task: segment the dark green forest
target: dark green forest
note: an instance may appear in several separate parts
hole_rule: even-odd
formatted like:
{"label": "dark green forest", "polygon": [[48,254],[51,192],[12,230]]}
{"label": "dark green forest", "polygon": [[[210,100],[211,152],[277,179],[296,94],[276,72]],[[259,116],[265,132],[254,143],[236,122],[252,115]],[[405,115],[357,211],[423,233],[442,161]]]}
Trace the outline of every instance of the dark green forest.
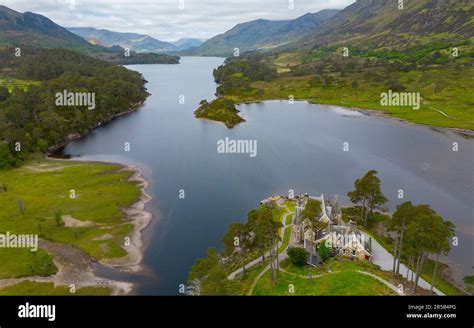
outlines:
{"label": "dark green forest", "polygon": [[[0,48],[0,87],[0,169],[17,166],[35,152],[50,152],[67,141],[84,133],[122,113],[137,107],[147,98],[148,94],[144,86],[146,82],[139,73],[68,50],[56,49],[22,49],[21,57],[15,57],[15,49],[9,46]],[[65,91],[72,92],[80,92],[95,93],[96,109],[90,110],[83,106],[56,106],[56,93]]]}

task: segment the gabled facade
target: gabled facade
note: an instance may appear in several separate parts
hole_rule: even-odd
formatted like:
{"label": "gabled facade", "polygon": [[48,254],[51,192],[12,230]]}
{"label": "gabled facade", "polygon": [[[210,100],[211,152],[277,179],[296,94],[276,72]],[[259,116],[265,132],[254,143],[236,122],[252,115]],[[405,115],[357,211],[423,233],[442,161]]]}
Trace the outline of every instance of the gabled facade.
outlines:
{"label": "gabled facade", "polygon": [[292,230],[294,243],[302,243],[304,248],[310,253],[308,263],[312,265],[318,265],[318,249],[320,244],[324,242],[326,246],[330,249],[332,254],[341,256],[354,257],[364,260],[370,260],[371,256],[370,249],[370,237],[368,241],[364,234],[359,231],[356,226],[350,223],[347,225],[336,225],[333,221],[340,222],[340,217],[334,220],[330,206],[326,206],[325,200],[323,195],[316,197],[305,196],[306,200],[310,198],[317,200],[321,203],[321,214],[318,220],[321,224],[319,228],[313,231],[312,227],[306,222],[301,222],[299,215],[304,207],[297,208],[296,220]]}

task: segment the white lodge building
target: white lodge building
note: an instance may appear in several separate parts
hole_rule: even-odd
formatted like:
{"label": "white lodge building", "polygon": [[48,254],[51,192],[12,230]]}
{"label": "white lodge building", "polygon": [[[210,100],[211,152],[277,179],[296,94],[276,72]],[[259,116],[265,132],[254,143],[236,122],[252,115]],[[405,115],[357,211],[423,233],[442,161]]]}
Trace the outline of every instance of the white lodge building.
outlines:
{"label": "white lodge building", "polygon": [[[300,197],[297,201],[295,224],[293,226],[293,239],[295,243],[301,244],[309,253],[308,264],[315,266],[322,262],[317,252],[322,242],[324,242],[332,257],[337,255],[351,257],[356,257],[362,260],[371,260],[371,240],[358,230],[356,225],[350,222],[347,224],[342,224],[342,215],[339,213],[332,213],[332,207],[327,205],[323,194],[319,197],[313,197],[305,195]],[[300,215],[305,206],[308,199],[315,199],[321,203],[321,213],[318,220],[321,224],[320,227],[313,230],[308,222],[303,221]]]}

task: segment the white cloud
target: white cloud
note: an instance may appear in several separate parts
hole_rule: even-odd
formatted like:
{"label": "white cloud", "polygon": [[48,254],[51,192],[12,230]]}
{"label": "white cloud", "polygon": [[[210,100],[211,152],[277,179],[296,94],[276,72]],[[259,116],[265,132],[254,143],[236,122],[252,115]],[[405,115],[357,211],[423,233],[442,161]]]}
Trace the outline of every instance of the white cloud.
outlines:
{"label": "white cloud", "polygon": [[[341,9],[355,1],[353,0],[294,0],[294,10],[289,9],[289,0],[135,0],[2,0],[2,4],[20,12],[29,11],[44,15],[63,26],[72,27],[91,27],[102,28],[122,32],[133,32],[147,34],[162,40],[173,40],[183,37],[192,37],[206,39],[226,31],[239,23],[261,18],[274,20],[295,18],[309,12],[316,12],[322,9]],[[184,9],[180,9],[180,1],[184,1]]]}

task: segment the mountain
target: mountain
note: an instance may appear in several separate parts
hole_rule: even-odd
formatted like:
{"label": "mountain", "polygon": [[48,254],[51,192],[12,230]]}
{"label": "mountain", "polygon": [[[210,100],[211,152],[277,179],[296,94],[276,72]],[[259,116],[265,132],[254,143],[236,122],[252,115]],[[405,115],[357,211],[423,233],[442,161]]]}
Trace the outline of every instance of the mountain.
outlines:
{"label": "mountain", "polygon": [[172,43],[179,51],[190,50],[188,49],[194,48],[199,46],[204,42],[198,39],[188,38],[182,38]]}
{"label": "mountain", "polygon": [[[404,1],[404,7],[399,9],[397,0],[358,0],[341,11],[301,40],[266,51],[248,52],[236,57],[227,57],[225,64],[214,70],[214,78],[219,84],[216,95],[239,103],[278,99],[294,98],[322,104],[333,104],[338,106],[379,110],[406,121],[433,126],[474,130],[474,103],[471,98],[474,84],[474,2],[458,0],[422,0]],[[401,103],[391,105],[381,101],[381,95],[388,93],[416,93],[421,97],[418,105],[410,107]],[[214,107],[210,103],[206,109]]]}
{"label": "mountain", "polygon": [[253,21],[239,24],[230,30],[214,37],[205,42],[200,46],[191,50],[189,54],[200,55],[211,55],[228,56],[232,54],[235,48],[239,48],[240,52],[274,48],[300,39],[315,31],[321,24],[332,17],[337,14],[338,10],[327,9],[316,13],[308,13],[302,16],[292,20],[271,21],[271,20],[260,19]]}
{"label": "mountain", "polygon": [[[124,56],[124,49],[119,46],[105,47],[98,44],[91,44],[81,37],[60,26],[44,16],[30,12],[20,13],[4,6],[0,5],[0,46],[4,45],[11,46],[19,46],[23,48],[37,48],[46,49],[59,48],[77,51],[90,56],[118,64],[146,64],[175,63],[179,63],[179,57],[152,53],[148,54],[144,54],[133,52],[127,57]],[[145,39],[142,43],[146,43]]]}
{"label": "mountain", "polygon": [[30,12],[20,13],[10,9],[4,6],[0,5],[0,44],[17,45],[27,45],[32,47],[51,48],[56,48],[60,47],[69,49],[94,50],[94,46],[90,44],[80,37],[68,31],[42,15],[35,14]]}
{"label": "mountain", "polygon": [[398,1],[386,0],[359,0],[341,11],[323,24],[308,36],[297,42],[288,46],[290,48],[299,48],[303,46],[315,47],[326,44],[346,42],[351,45],[382,46],[389,46],[406,48],[411,47],[416,43],[420,44],[432,41],[436,38],[468,38],[474,36],[474,4],[457,0],[427,0],[405,1],[403,9],[398,9]]}
{"label": "mountain", "polygon": [[77,28],[68,28],[69,31],[85,39],[93,44],[99,44],[103,46],[110,47],[116,45],[118,45],[124,48],[128,48],[137,52],[167,52],[180,50],[176,46],[171,43],[158,40],[150,36],[136,33],[126,33],[110,31],[105,29],[97,29],[89,27],[79,27]]}

